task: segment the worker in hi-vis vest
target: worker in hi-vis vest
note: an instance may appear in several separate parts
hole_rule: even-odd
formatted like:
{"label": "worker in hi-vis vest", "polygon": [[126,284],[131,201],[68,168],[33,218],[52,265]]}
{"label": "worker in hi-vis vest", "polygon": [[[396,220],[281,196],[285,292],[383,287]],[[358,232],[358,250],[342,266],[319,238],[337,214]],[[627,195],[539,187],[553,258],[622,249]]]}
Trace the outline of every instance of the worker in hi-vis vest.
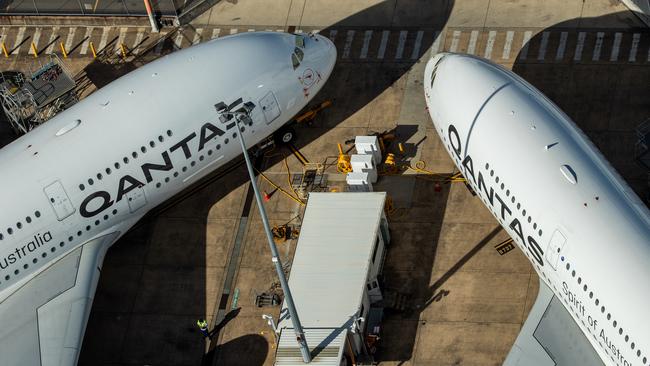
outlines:
{"label": "worker in hi-vis vest", "polygon": [[210,333],[208,329],[208,322],[204,319],[201,319],[197,320],[197,325],[204,336],[204,337],[212,339]]}

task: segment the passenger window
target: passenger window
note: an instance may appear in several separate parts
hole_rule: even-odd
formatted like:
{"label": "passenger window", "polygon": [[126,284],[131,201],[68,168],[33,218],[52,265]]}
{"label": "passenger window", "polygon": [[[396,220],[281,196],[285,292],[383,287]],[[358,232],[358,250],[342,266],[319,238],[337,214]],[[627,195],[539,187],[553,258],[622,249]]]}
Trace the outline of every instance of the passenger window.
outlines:
{"label": "passenger window", "polygon": [[433,70],[432,72],[431,79],[431,88],[433,88],[435,78],[437,69],[437,65],[436,65]]}
{"label": "passenger window", "polygon": [[295,53],[292,53],[291,59],[292,57],[292,62],[294,70],[297,69],[300,64],[300,62],[297,57]]}

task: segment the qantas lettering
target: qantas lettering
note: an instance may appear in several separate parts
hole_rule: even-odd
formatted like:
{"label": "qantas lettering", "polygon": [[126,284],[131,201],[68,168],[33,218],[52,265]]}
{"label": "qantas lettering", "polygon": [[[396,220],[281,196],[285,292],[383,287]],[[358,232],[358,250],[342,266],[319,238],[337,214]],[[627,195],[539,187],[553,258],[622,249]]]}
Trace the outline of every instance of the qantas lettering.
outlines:
{"label": "qantas lettering", "polygon": [[48,231],[42,234],[38,234],[34,235],[32,240],[26,244],[21,247],[15,248],[15,250],[0,260],[0,269],[7,269],[10,265],[23,258],[30,253],[34,252],[35,250],[39,248],[46,243],[50,242],[52,239],[52,234]]}
{"label": "qantas lettering", "polygon": [[[502,219],[506,222],[510,221],[509,227],[517,236],[526,247],[537,263],[542,266],[544,265],[543,256],[544,252],[534,238],[530,235],[526,235],[519,219],[512,216],[512,211],[507,204],[491,185],[488,190],[483,174],[480,170],[476,173],[472,158],[469,154],[462,158],[462,147],[460,135],[454,125],[450,124],[448,128],[448,134],[450,143],[454,153],[461,162],[465,177],[470,178],[475,187],[477,187],[477,193],[485,197],[492,207],[499,212]],[[498,202],[498,207],[495,206],[495,197]]]}
{"label": "qantas lettering", "polygon": [[[153,181],[152,171],[171,171],[174,167],[173,163],[170,157],[170,153],[181,150],[186,161],[192,157],[192,152],[189,146],[190,142],[197,137],[197,133],[193,132],[170,147],[169,151],[165,151],[161,154],[162,162],[156,163],[148,162],[141,165],[143,179],[141,180],[129,175],[125,175],[120,178],[114,201],[109,191],[98,191],[90,194],[83,200],[80,206],[80,212],[83,217],[90,218],[99,214],[124,198],[124,196],[133,190],[140,188]],[[205,123],[200,130],[198,148],[197,152],[203,150],[207,143],[214,138],[225,135],[225,131],[211,123]],[[232,128],[236,125],[232,123],[226,126],[226,130]]]}

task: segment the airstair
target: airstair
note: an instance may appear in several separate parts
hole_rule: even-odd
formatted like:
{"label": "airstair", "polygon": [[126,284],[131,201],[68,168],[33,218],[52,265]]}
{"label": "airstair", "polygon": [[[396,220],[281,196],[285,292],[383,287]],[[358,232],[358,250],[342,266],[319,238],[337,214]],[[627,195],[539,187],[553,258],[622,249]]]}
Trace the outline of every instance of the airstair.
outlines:
{"label": "airstair", "polygon": [[24,134],[48,120],[61,111],[67,109],[79,100],[75,88],[76,83],[59,57],[54,54],[48,58],[46,63],[40,65],[39,69],[26,75],[22,72],[10,71],[0,73],[0,101],[6,117],[16,134]]}

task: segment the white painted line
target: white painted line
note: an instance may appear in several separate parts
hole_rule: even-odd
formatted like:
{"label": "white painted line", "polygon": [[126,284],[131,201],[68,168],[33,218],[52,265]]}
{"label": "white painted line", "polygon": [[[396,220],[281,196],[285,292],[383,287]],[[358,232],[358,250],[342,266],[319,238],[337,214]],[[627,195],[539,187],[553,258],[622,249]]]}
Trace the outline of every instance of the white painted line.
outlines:
{"label": "white painted line", "polygon": [[198,28],[195,33],[192,44],[194,45],[200,43],[202,38],[201,37],[203,30],[203,28]]}
{"label": "white painted line", "polygon": [[369,46],[373,31],[372,30],[368,30],[364,32],[364,36],[362,50],[361,48],[360,58],[363,59],[367,58],[367,57]]}
{"label": "white painted line", "polygon": [[514,36],[514,31],[507,31],[506,35],[506,39],[503,51],[502,58],[503,59],[509,59],[512,45],[512,43]]}
{"label": "white painted line", "polygon": [[522,41],[522,46],[519,54],[519,58],[523,60],[525,60],[527,57],[529,47],[529,43],[532,37],[532,31],[525,31],[524,34]]}
{"label": "white painted line", "polygon": [[182,42],[183,40],[183,36],[182,31],[178,31],[174,41],[174,45],[177,49],[181,49]]}
{"label": "white painted line", "polygon": [[548,42],[550,34],[550,32],[543,32],[538,54],[537,59],[538,61],[542,61],[545,59],[547,46],[548,46]]}
{"label": "white painted line", "polygon": [[[430,57],[433,57],[438,53],[444,49],[444,38],[445,34],[441,31],[436,31],[434,34],[434,41],[432,45],[431,50]],[[441,47],[442,44],[442,49]]]}
{"label": "white painted line", "polygon": [[85,39],[82,45],[81,44],[80,54],[83,55],[87,54],[88,49],[94,27],[87,27],[86,30],[84,37]]}
{"label": "white painted line", "polygon": [[139,50],[141,46],[141,43],[144,37],[144,34],[145,28],[138,28],[138,31],[136,35],[135,40],[132,47],[134,53],[137,53]]}
{"label": "white painted line", "polygon": [[248,29],[247,32],[255,32],[255,29]]}
{"label": "white painted line", "polygon": [[0,41],[4,41],[4,38],[6,34],[6,28],[4,27],[3,26],[0,32]]}
{"label": "white painted line", "polygon": [[469,44],[468,46],[467,53],[471,55],[474,55],[476,51],[476,47],[479,33],[477,30],[472,30],[470,36]]}
{"label": "white painted line", "polygon": [[10,54],[15,55],[19,53],[20,47],[25,35],[26,27],[20,27],[13,47],[14,50]]}
{"label": "white painted line", "polygon": [[628,59],[629,62],[635,62],[638,49],[638,46],[640,42],[640,33],[634,33],[633,35],[631,48],[630,51]]}
{"label": "white painted line", "polygon": [[387,30],[383,30],[385,31],[382,31],[382,36],[377,56],[378,59],[383,59],[385,54],[386,48],[390,33],[391,32]]}
{"label": "white painted line", "polygon": [[214,28],[212,34],[211,39],[214,39],[219,37],[221,30],[220,28]]}
{"label": "white painted line", "polygon": [[319,29],[315,29],[311,31],[313,32],[311,33],[315,34],[319,34],[321,30]]}
{"label": "white painted line", "polygon": [[412,60],[416,60],[419,58],[420,54],[421,45],[423,37],[423,31],[418,31],[416,37],[416,39],[414,47],[412,52],[411,57]]}
{"label": "white painted line", "polygon": [[[42,31],[42,27],[37,27],[35,30],[35,31],[32,38],[32,42],[35,46],[35,47],[38,52],[38,45],[41,35]],[[34,53],[30,45],[28,53],[33,55]]]}
{"label": "white painted line", "polygon": [[[294,32],[299,33],[304,33],[302,29],[298,29]],[[255,30],[250,30],[249,28],[249,31],[253,31]]]}
{"label": "white painted line", "polygon": [[355,32],[354,30],[348,30],[343,52],[342,57],[343,58],[349,58],[350,54],[351,45],[354,38]]}
{"label": "white painted line", "polygon": [[560,40],[556,54],[555,60],[558,61],[563,60],[565,53],[566,45],[568,37],[568,32],[561,32],[560,36]]}
{"label": "white painted line", "polygon": [[336,29],[332,29],[334,30],[330,30],[329,39],[333,42],[334,42],[337,34],[338,33]]}
{"label": "white painted line", "polygon": [[74,38],[77,28],[75,27],[71,27],[69,30],[69,32],[66,40],[65,45],[66,52],[69,52],[71,49],[73,44]]}
{"label": "white painted line", "polygon": [[452,35],[452,39],[449,51],[452,52],[457,52],[459,42],[461,33],[460,31],[453,31]]}
{"label": "white painted line", "polygon": [[116,42],[114,47],[114,51],[117,52],[120,50],[120,46],[123,44],[126,37],[126,34],[128,30],[129,29],[125,27],[121,27],[120,30],[117,42]]}
{"label": "white painted line", "polygon": [[575,52],[573,60],[576,61],[580,61],[582,57],[582,53],[584,48],[584,44],[586,36],[586,32],[579,32],[578,35],[577,43]]}
{"label": "white painted line", "polygon": [[592,57],[592,61],[598,61],[600,58],[601,51],[603,43],[604,36],[604,32],[597,32],[597,34],[596,43],[594,48]]}
{"label": "white painted line", "polygon": [[57,33],[60,28],[61,27],[56,26],[54,27],[52,27],[52,32],[50,36],[48,44],[50,44],[49,45],[45,52],[47,54],[52,54],[56,42],[55,41],[57,37]]}
{"label": "white painted line", "polygon": [[488,34],[488,38],[484,55],[484,58],[489,59],[491,58],[493,46],[494,46],[497,31],[490,31]]}
{"label": "white painted line", "polygon": [[276,32],[284,32],[284,29],[276,29]]}
{"label": "white painted line", "polygon": [[618,59],[619,52],[620,46],[622,39],[622,33],[616,31],[615,35],[611,53],[610,57],[610,61],[617,61]]}
{"label": "white painted line", "polygon": [[408,33],[408,31],[404,30],[402,32],[401,30],[398,39],[398,43],[396,52],[395,57],[395,59],[401,59],[403,55],[404,48],[406,41]]}
{"label": "white painted line", "polygon": [[238,29],[236,28],[231,28],[229,34],[234,35],[232,34],[236,34],[238,33]]}

